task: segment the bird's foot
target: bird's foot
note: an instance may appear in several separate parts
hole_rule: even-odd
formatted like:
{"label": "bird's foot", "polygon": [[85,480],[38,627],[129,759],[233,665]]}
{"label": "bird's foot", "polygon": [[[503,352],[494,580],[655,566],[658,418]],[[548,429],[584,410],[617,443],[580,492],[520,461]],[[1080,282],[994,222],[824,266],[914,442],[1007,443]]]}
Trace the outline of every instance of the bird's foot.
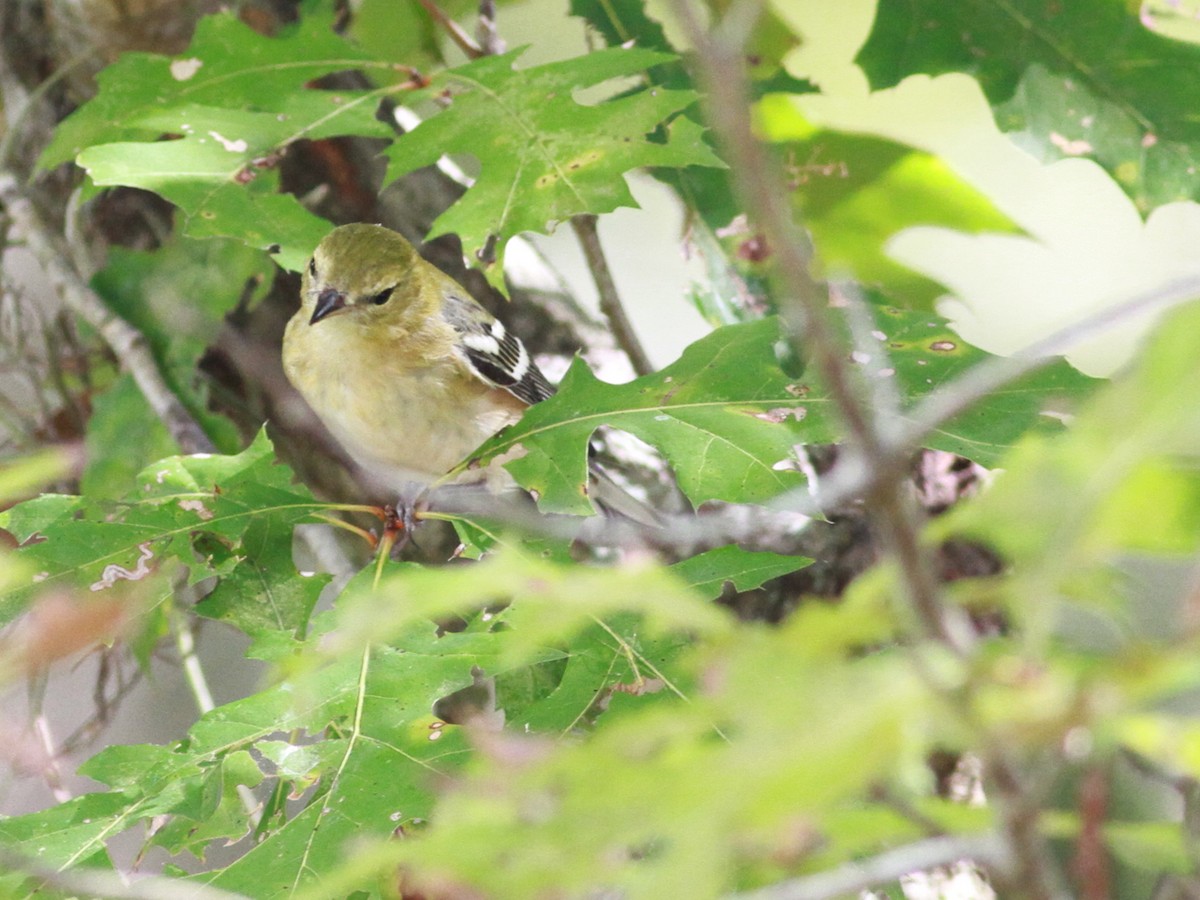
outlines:
{"label": "bird's foot", "polygon": [[414,500],[409,500],[405,497],[399,497],[394,505],[383,506],[383,532],[380,539],[380,552],[389,554],[403,549],[411,540],[416,527],[427,506],[423,493]]}

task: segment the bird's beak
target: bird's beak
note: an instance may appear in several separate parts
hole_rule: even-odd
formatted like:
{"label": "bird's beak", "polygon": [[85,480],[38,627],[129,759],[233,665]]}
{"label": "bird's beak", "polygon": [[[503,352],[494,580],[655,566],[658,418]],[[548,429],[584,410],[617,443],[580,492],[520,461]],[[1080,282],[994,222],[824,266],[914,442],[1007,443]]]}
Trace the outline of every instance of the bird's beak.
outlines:
{"label": "bird's beak", "polygon": [[346,308],[346,295],[332,288],[326,288],[318,294],[316,305],[309,324],[314,325],[331,314]]}

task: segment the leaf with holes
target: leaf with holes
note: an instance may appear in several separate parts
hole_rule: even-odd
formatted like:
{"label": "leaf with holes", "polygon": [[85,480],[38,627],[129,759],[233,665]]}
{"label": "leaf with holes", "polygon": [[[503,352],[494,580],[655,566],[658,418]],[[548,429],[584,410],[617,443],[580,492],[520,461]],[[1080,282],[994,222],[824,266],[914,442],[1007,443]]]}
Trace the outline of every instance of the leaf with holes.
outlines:
{"label": "leaf with holes", "polygon": [[139,585],[148,592],[169,593],[168,581],[180,564],[188,567],[193,582],[220,569],[227,576],[232,570],[219,566],[222,556],[233,566],[248,565],[259,577],[244,575],[260,591],[247,602],[273,604],[280,595],[288,598],[285,611],[273,611],[279,626],[302,630],[315,595],[261,580],[267,573],[287,584],[296,578],[291,559],[290,529],[297,521],[323,507],[302,488],[291,485],[292,471],[275,463],[273,448],[263,431],[244,452],[230,456],[200,454],[168,458],[152,464],[140,473],[137,489],[119,503],[72,498],[68,502],[33,500],[0,514],[0,525],[13,531],[24,544],[18,555],[35,574],[33,581],[15,585],[0,595],[0,623],[7,622],[24,610],[35,593],[77,591],[84,596],[111,596]]}
{"label": "leaf with holes", "polygon": [[857,58],[875,89],[891,87],[909,75],[962,71],[975,76],[997,111],[997,122],[1005,131],[1022,132],[1022,145],[1035,146],[1043,157],[1089,156],[1105,166],[1143,208],[1176,199],[1200,197],[1200,160],[1195,151],[1200,134],[1194,99],[1200,90],[1200,47],[1155,34],[1138,15],[1136,5],[1119,0],[1063,0],[1050,4],[1037,0],[941,2],[937,0],[881,0],[871,35]]}
{"label": "leaf with holes", "polygon": [[[613,79],[634,76],[675,57],[645,50],[615,48],[520,71],[512,67],[521,51],[482,59],[434,76],[429,91],[448,107],[395,142],[385,153],[389,160],[388,180],[435,162],[445,154],[467,154],[479,161],[480,173],[465,196],[435,221],[431,233],[459,233],[465,252],[480,260],[495,238],[501,252],[505,239],[525,231],[544,233],[578,213],[605,213],[621,206],[637,207],[622,176],[631,169],[643,167],[721,166],[721,162],[700,140],[701,128],[686,118],[663,124],[697,99],[693,91],[650,89],[587,106],[575,100],[573,92]],[[655,131],[666,140],[650,140]]]}
{"label": "leaf with holes", "polygon": [[311,13],[277,38],[265,37],[240,22],[233,13],[202,18],[188,51],[174,58],[148,53],[127,53],[100,75],[98,95],[62,123],[40,161],[47,167],[75,158],[98,186],[123,185],[155,191],[181,208],[187,233],[197,237],[228,236],[263,249],[279,244],[279,264],[297,271],[330,225],[305,209],[294,197],[277,193],[275,168],[281,153],[296,140],[351,135],[387,138],[394,133],[374,116],[380,99],[392,86],[362,91],[317,90],[306,86],[315,79],[351,68],[394,70],[393,64],[373,59],[333,32],[331,14]]}

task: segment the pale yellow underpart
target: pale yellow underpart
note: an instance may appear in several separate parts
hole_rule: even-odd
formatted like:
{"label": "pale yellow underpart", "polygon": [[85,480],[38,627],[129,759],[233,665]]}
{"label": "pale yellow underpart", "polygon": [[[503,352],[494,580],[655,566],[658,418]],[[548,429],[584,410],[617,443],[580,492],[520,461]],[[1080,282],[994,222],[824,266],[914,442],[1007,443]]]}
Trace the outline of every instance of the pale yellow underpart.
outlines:
{"label": "pale yellow underpart", "polygon": [[[477,379],[448,351],[439,357],[416,360],[398,351],[409,343],[381,331],[369,308],[350,308],[311,325],[302,313],[290,321],[285,338],[283,360],[286,374],[341,445],[379,483],[397,490],[412,482],[427,484],[440,478],[495,432],[519,419],[524,406],[517,399]],[[452,346],[454,335],[449,324],[427,319],[420,330],[447,332],[421,344]],[[469,470],[458,481],[482,479],[483,471]]]}

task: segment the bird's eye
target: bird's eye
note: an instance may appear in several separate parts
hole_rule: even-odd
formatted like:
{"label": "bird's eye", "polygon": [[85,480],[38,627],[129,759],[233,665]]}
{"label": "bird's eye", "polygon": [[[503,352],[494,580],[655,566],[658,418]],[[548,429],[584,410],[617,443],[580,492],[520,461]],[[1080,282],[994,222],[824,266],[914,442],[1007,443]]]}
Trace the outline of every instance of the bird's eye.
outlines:
{"label": "bird's eye", "polygon": [[369,298],[369,302],[377,306],[387,303],[396,288],[394,286],[383,290]]}
{"label": "bird's eye", "polygon": [[308,267],[308,271],[309,275],[313,278],[317,278],[317,269],[315,259],[316,258],[311,258]]}

